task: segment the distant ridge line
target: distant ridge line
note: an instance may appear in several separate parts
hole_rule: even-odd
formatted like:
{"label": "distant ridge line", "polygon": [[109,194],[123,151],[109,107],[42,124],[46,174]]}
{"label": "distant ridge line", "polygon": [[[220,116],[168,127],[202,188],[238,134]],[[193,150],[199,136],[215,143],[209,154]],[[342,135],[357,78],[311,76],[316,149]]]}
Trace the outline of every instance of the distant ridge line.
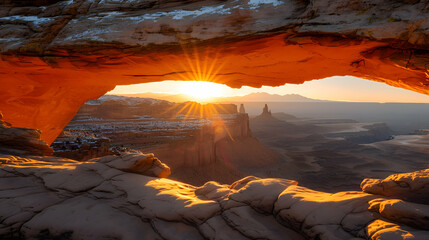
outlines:
{"label": "distant ridge line", "polygon": [[[263,92],[259,92],[255,93],[251,93],[243,96],[220,97],[213,98],[206,102],[334,102],[334,101],[314,99],[305,97],[301,95],[297,94],[284,94],[286,95],[271,94]],[[151,98],[159,99],[174,102],[199,101],[189,96],[184,94],[155,93],[145,92],[147,93],[125,94],[112,94],[114,95],[130,97]]]}

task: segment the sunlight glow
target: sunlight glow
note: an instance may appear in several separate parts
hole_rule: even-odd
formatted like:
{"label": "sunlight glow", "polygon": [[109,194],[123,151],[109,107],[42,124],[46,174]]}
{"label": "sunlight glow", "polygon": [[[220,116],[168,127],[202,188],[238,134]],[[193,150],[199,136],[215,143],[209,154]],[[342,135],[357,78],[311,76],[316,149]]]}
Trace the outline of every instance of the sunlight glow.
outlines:
{"label": "sunlight glow", "polygon": [[[197,82],[209,88],[211,90],[205,90],[208,94],[199,91],[197,87],[191,87],[197,81],[168,81],[138,84],[134,85],[118,86],[107,94],[128,95],[132,95],[139,96],[140,93],[160,93],[167,95],[182,94],[193,95],[193,101],[204,102],[217,102],[217,98],[222,97],[242,96],[253,93],[259,92],[263,92],[282,95],[287,94],[299,94],[306,97],[316,99],[336,101],[369,102],[400,102],[429,103],[429,96],[408,90],[394,87],[386,84],[348,76],[336,76],[318,80],[309,81],[298,85],[292,84],[276,87],[270,87],[264,86],[260,88],[243,87],[239,89],[234,89],[224,85],[211,82]],[[156,98],[156,95],[152,96],[147,94],[143,94],[139,97],[152,97]],[[198,96],[211,96],[204,99],[199,99]]]}
{"label": "sunlight glow", "polygon": [[162,113],[162,115],[166,114],[167,115],[171,114],[175,116],[182,115],[181,121],[186,121],[193,118],[197,117],[202,118],[210,118],[212,121],[212,123],[215,127],[215,139],[220,139],[227,138],[230,140],[235,141],[224,121],[219,115],[224,114],[229,111],[221,104],[214,104],[210,103],[204,104],[193,102],[188,101],[183,103],[175,104]]}
{"label": "sunlight glow", "polygon": [[185,94],[193,98],[198,101],[210,100],[210,98],[223,96],[223,86],[219,84],[210,82],[198,81],[191,81],[187,82],[183,82],[181,86],[180,92]]}
{"label": "sunlight glow", "polygon": [[[176,69],[170,67],[172,72],[176,72],[180,80],[183,80],[197,82],[216,82],[223,83],[224,79],[220,79],[218,75],[224,65],[228,63],[228,58],[223,58],[222,62],[219,62],[218,59],[220,48],[210,49],[205,49],[205,51],[199,52],[196,46],[181,45],[183,52],[183,59],[179,60],[183,72],[178,72],[174,70]],[[197,96],[194,92],[191,96]],[[205,88],[204,84],[200,84],[204,88]],[[203,94],[198,94],[198,96],[203,96]]]}

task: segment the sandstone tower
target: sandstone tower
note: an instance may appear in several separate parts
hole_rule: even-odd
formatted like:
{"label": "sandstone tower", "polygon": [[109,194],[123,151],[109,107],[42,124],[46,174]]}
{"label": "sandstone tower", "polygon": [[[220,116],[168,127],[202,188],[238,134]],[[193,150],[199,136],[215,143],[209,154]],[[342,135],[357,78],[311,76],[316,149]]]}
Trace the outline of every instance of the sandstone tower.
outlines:
{"label": "sandstone tower", "polygon": [[269,110],[267,105],[266,103],[263,109],[263,111],[261,115],[262,116],[271,116],[271,110]]}
{"label": "sandstone tower", "polygon": [[242,114],[247,113],[245,111],[244,104],[240,104],[239,113],[244,113]]}

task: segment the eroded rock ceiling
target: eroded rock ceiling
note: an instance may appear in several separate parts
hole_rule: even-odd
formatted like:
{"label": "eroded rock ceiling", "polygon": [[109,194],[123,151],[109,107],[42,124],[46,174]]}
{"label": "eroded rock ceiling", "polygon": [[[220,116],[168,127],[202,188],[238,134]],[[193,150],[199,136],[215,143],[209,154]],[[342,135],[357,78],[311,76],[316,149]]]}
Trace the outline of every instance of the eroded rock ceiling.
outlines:
{"label": "eroded rock ceiling", "polygon": [[423,93],[429,94],[429,2],[422,0],[350,0],[346,1],[276,0],[178,1],[171,0],[155,1],[130,0],[18,1],[2,0],[0,4],[0,109],[4,114],[4,119],[16,126],[41,129],[43,139],[50,144],[85,101],[98,97],[120,84],[131,84],[167,80],[201,80],[212,81],[236,87],[245,85],[259,87],[263,85],[278,86],[287,83],[296,83],[338,75],[349,75],[377,81]]}

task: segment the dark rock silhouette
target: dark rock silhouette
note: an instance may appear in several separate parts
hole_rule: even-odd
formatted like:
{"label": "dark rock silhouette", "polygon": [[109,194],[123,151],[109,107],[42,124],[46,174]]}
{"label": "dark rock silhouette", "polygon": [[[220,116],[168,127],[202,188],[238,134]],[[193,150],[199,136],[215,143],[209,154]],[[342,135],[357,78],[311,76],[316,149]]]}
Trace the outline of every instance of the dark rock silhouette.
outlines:
{"label": "dark rock silhouette", "polygon": [[261,115],[264,116],[271,116],[271,112],[268,108],[267,104],[266,103],[263,109],[263,111]]}
{"label": "dark rock silhouette", "polygon": [[271,111],[271,109],[270,111],[267,104],[266,103],[261,114],[254,118],[255,120],[272,121],[282,121],[278,119],[273,117]]}
{"label": "dark rock silhouette", "polygon": [[53,154],[53,150],[41,139],[41,131],[36,129],[23,128],[17,127],[12,127],[10,123],[1,120],[3,117],[2,113],[0,113],[0,153],[9,154],[20,155],[18,156],[27,155],[35,155],[48,156]]}

